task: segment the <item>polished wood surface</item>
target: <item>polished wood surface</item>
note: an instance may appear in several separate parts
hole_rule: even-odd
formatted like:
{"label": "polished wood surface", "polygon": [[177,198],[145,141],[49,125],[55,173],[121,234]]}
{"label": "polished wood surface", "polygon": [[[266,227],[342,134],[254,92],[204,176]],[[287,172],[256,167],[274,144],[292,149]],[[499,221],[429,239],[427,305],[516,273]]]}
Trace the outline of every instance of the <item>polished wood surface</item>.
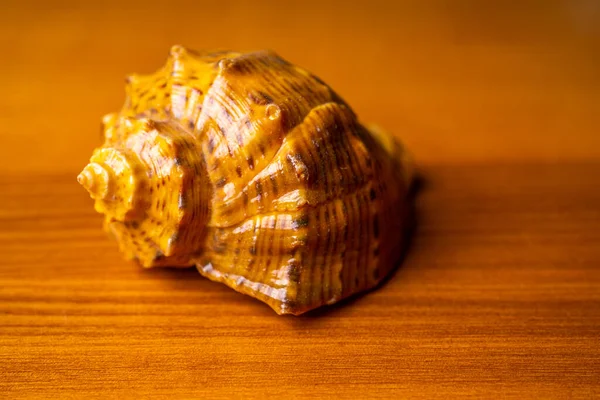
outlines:
{"label": "polished wood surface", "polygon": [[[415,1],[323,2],[240,1],[198,2],[168,1],[40,2],[3,0],[0,15],[0,76],[0,380],[0,393],[9,398],[146,398],[282,397],[361,398],[436,397],[591,398],[600,396],[600,4],[595,1]],[[124,76],[130,72],[149,72],[159,67],[175,42],[194,48],[272,49],[321,76],[349,102],[365,122],[373,121],[402,138],[414,153],[424,180],[417,199],[418,225],[404,263],[383,286],[369,294],[301,317],[279,317],[263,304],[203,278],[195,270],[145,270],[124,260],[101,229],[101,217],[94,212],[91,199],[74,179],[99,141],[99,117],[122,106]]]}
{"label": "polished wood surface", "polygon": [[101,218],[92,210],[87,194],[73,184],[71,175],[2,179],[0,238],[3,250],[0,266],[2,329],[0,333],[0,393],[69,397],[85,394],[122,397],[159,395],[179,397],[228,396],[313,396],[337,398],[412,396],[429,398],[446,394],[488,396],[499,393],[516,397],[559,398],[600,395],[600,210],[599,165],[472,167],[429,167],[418,203],[418,228],[404,264],[383,286],[368,295],[300,317],[279,317],[266,305],[201,277],[195,270],[146,270],[122,260],[113,243],[100,231]]}

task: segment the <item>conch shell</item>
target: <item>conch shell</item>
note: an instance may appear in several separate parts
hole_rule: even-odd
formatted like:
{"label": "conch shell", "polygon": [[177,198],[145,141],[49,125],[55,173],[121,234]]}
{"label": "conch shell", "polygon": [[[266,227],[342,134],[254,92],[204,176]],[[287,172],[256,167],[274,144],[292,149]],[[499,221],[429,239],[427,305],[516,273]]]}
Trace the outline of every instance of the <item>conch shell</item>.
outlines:
{"label": "conch shell", "polygon": [[94,151],[89,163],[77,178],[95,201],[95,210],[105,215],[105,229],[115,237],[123,253],[146,267],[164,266],[179,267],[196,266],[200,274],[265,302],[280,314],[300,314],[325,304],[330,304],[377,285],[399,262],[408,227],[411,169],[405,149],[391,136],[360,124],[351,108],[319,78],[267,51],[248,53],[224,52],[198,53],[174,45],[164,68],[149,76],[134,75],[127,77],[126,100],[121,111],[103,117],[104,144]]}

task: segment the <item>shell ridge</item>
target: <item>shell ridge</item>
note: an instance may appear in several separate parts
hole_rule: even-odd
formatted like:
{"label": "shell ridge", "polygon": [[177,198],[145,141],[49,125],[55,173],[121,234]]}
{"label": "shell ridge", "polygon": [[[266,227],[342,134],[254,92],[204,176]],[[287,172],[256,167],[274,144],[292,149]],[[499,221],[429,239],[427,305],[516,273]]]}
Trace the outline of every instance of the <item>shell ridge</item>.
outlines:
{"label": "shell ridge", "polygon": [[[220,102],[225,109],[232,107],[227,113],[231,117],[218,121],[222,132],[219,137],[228,143],[228,154],[236,160],[239,168],[244,168],[244,162],[248,162],[250,168],[245,168],[236,175],[235,168],[226,168],[219,174],[214,174],[211,183],[222,183],[221,187],[230,182],[237,182],[236,186],[229,186],[226,194],[223,190],[217,190],[217,199],[236,197],[238,201],[251,182],[259,173],[270,165],[277,156],[286,137],[305,121],[312,110],[322,104],[331,101],[331,92],[309,74],[300,72],[274,52],[262,51],[241,55],[219,62],[219,74],[207,94],[200,121],[206,120],[206,114],[214,116],[215,111],[210,111],[211,105],[207,107],[207,103],[219,103],[219,98],[229,96],[234,100]],[[261,141],[252,137],[261,131],[262,123],[255,122],[273,120],[273,128],[282,130],[275,133],[268,145],[278,146],[277,151],[263,152]],[[248,119],[246,115],[242,117],[238,114],[247,114],[246,108],[251,111],[252,119]],[[254,168],[255,160],[260,160],[260,168]],[[254,129],[248,124],[244,126],[243,119],[250,121]],[[240,133],[236,126],[247,128]],[[274,121],[278,121],[282,126],[278,129]],[[304,96],[293,97],[296,92]],[[245,84],[248,79],[252,79],[249,84]]]}
{"label": "shell ridge", "polygon": [[250,280],[238,274],[228,272],[222,273],[215,269],[213,264],[201,262],[197,262],[196,267],[200,274],[213,281],[223,283],[231,287],[237,292],[257,298],[265,303],[280,315],[285,313],[289,299],[287,294],[285,288],[274,288],[267,284]]}
{"label": "shell ridge", "polygon": [[[307,202],[296,209],[295,211],[299,212],[317,209],[318,208],[325,204],[340,200],[343,201],[356,195],[373,183],[366,181],[349,192],[345,192],[335,197],[311,203]],[[242,226],[257,217],[268,217],[281,215],[282,211],[273,210],[268,212],[260,212],[248,216],[242,220],[228,225],[214,225],[209,222],[206,228],[215,229],[234,230]],[[283,213],[284,214],[292,214],[288,211]],[[267,229],[269,228],[259,227],[259,229]],[[290,231],[294,231],[291,228]]]}
{"label": "shell ridge", "polygon": [[255,168],[252,173],[248,174],[247,181],[246,185],[239,190],[236,196],[238,198],[243,195],[243,190],[248,189],[251,184],[256,178],[260,173],[269,168],[276,159],[280,156],[286,142],[287,138],[291,135],[303,124],[310,113],[315,107],[308,111],[303,115],[301,119],[296,120],[284,133],[281,142],[277,151],[273,153],[269,160],[261,170]]}
{"label": "shell ridge", "polygon": [[217,76],[204,96],[202,107],[195,124],[195,128],[200,133],[195,137],[200,141],[204,139],[211,127],[217,129],[213,129],[220,138],[217,146],[221,147],[221,146],[225,145],[227,149],[227,153],[231,155],[233,154],[228,141],[224,130],[213,115],[214,111],[214,108],[218,107],[219,102],[215,99],[219,97],[216,91],[221,90],[221,86],[214,83],[221,77]]}
{"label": "shell ridge", "polygon": [[[239,203],[241,199],[249,190],[255,186],[257,182],[257,178],[261,178],[261,174],[275,167],[273,163],[280,159],[290,150],[286,145],[297,138],[302,137],[303,131],[303,127],[313,122],[313,120],[318,113],[324,110],[328,111],[331,106],[337,106],[344,110],[351,119],[352,117],[353,122],[357,122],[354,115],[349,108],[342,104],[335,102],[327,102],[318,105],[309,110],[304,117],[301,122],[298,123],[284,135],[282,142],[278,149],[273,155],[268,163],[260,170],[253,174],[252,178],[233,196],[227,199],[227,202],[223,204],[222,209],[225,210],[232,207]],[[304,185],[290,187],[288,191],[282,193],[272,200],[274,202],[298,189],[304,188]],[[355,167],[350,162],[358,157],[352,153],[347,155],[348,166],[355,172],[351,175],[356,175]],[[333,131],[341,135],[348,135],[339,131]],[[259,214],[247,214],[246,217],[251,217]],[[331,169],[329,163],[326,169]],[[219,225],[223,227],[228,225]],[[348,145],[352,145],[349,141]]]}

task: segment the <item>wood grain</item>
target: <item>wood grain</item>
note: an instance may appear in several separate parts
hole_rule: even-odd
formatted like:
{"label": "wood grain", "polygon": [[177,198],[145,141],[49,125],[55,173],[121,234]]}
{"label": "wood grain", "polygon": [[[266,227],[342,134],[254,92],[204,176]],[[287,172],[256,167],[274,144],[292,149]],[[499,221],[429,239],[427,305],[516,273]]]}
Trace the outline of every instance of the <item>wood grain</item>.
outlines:
{"label": "wood grain", "polygon": [[[107,1],[97,2],[4,0],[0,12],[0,76],[0,392],[2,398],[306,398],[454,398],[600,398],[600,4],[594,0],[454,1],[302,1]],[[350,103],[364,122],[374,121],[402,138],[414,153],[426,180],[418,199],[418,227],[405,262],[384,286],[369,294],[300,318],[276,316],[266,305],[205,279],[193,270],[147,270],[123,261],[115,246],[101,231],[101,218],[74,179],[99,141],[100,116],[122,107],[124,75],[131,72],[149,72],[162,65],[170,45],[177,43],[193,48],[271,49],[322,77]]]}
{"label": "wood grain", "polygon": [[405,263],[384,286],[366,296],[301,317],[279,317],[264,304],[205,279],[193,270],[146,270],[122,260],[115,246],[100,230],[101,220],[72,176],[4,177],[0,182],[0,245],[4,253],[0,261],[0,310],[2,314],[0,337],[0,391],[10,397],[149,397],[231,397],[258,398],[280,396],[295,398],[310,396],[338,398],[411,396],[424,398],[469,395],[484,397],[499,395],[518,398],[588,398],[600,395],[600,246],[600,164],[551,166],[532,165],[463,167],[431,167],[423,171],[427,180],[418,199],[419,225]]}

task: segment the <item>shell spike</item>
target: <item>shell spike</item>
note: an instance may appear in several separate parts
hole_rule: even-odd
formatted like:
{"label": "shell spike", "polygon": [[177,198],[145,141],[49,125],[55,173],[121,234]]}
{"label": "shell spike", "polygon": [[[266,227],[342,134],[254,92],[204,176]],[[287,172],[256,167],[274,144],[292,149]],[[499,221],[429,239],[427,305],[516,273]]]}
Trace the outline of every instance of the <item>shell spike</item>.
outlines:
{"label": "shell spike", "polygon": [[174,58],[177,58],[187,53],[187,51],[183,46],[179,45],[173,45],[170,50],[170,56]]}
{"label": "shell spike", "polygon": [[125,80],[126,84],[134,84],[138,82],[139,80],[139,75],[137,74],[130,74],[126,76]]}

